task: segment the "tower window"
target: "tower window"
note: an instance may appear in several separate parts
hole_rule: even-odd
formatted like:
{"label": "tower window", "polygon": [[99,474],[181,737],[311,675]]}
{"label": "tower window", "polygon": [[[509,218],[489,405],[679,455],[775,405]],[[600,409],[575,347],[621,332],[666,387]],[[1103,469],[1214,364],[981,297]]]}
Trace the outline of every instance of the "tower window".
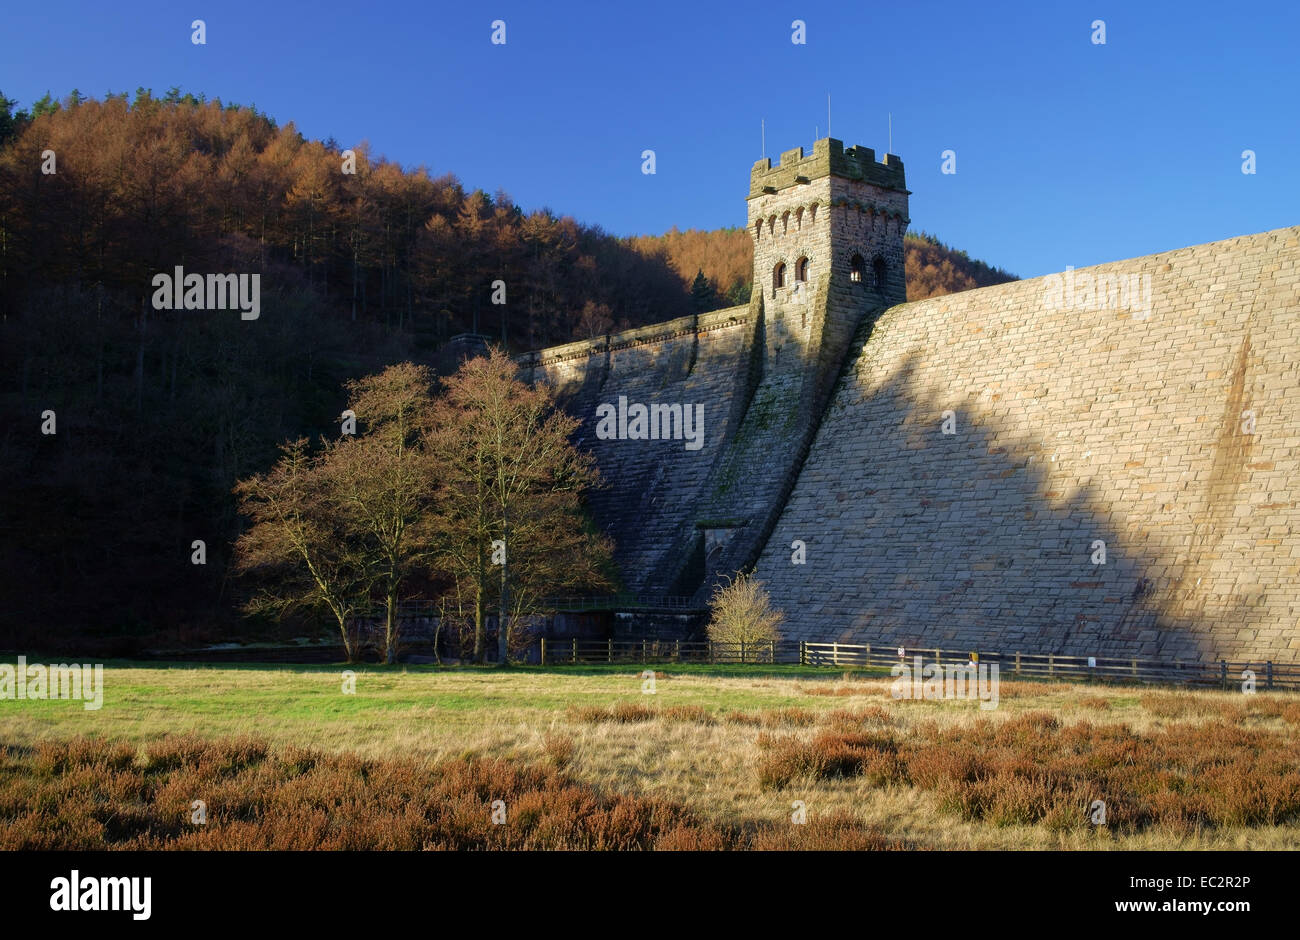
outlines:
{"label": "tower window", "polygon": [[775,296],[775,292],[785,286],[785,272],[786,266],[784,262],[780,262],[775,267],[773,271],[773,296]]}
{"label": "tower window", "polygon": [[763,223],[763,219],[758,219],[755,225],[755,237],[756,241],[761,239],[761,234]]}
{"label": "tower window", "polygon": [[860,283],[864,280],[865,266],[865,260],[861,254],[854,254],[851,259],[850,280],[855,283]]}
{"label": "tower window", "polygon": [[875,285],[879,290],[884,290],[887,271],[887,264],[882,256],[876,255],[872,263],[875,280]]}
{"label": "tower window", "polygon": [[796,263],[795,277],[797,282],[806,282],[808,279],[808,269],[809,259],[806,257],[801,257]]}

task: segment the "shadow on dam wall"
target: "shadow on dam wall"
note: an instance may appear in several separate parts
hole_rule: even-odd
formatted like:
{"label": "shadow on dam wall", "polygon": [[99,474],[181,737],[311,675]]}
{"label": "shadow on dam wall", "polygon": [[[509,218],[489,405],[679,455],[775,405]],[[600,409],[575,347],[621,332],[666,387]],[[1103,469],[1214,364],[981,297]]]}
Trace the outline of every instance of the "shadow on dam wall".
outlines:
{"label": "shadow on dam wall", "polygon": [[[1249,649],[1251,632],[1269,615],[1258,594],[1236,592],[1234,579],[1213,574],[1221,545],[1236,531],[1232,525],[1252,444],[1236,427],[1247,402],[1248,332],[1234,357],[1232,383],[1220,414],[1207,483],[1192,486],[1172,504],[1159,505],[1164,494],[1144,494],[1133,477],[1144,472],[1119,456],[1091,463],[1087,442],[1058,440],[1059,425],[996,419],[974,390],[964,397],[917,381],[919,351],[905,356],[884,382],[865,390],[856,374],[838,391],[795,489],[755,571],[788,619],[782,634],[787,639],[1086,655],[1211,659]],[[792,564],[793,541],[806,544],[806,565]],[[955,433],[942,434],[944,412],[951,412]],[[1099,543],[1105,542],[1105,564],[1093,564]],[[1167,441],[1143,446],[1152,455]]]}

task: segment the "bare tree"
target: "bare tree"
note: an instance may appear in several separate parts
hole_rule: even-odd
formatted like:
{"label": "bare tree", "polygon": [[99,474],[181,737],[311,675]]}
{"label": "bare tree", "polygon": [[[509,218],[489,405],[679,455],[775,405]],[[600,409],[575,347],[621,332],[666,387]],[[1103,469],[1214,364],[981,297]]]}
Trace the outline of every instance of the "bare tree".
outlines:
{"label": "bare tree", "polygon": [[771,609],[769,597],[763,583],[743,572],[734,578],[717,584],[710,600],[712,614],[708,629],[709,639],[716,643],[741,646],[742,651],[755,648],[761,644],[774,643],[778,638],[778,628],[785,618],[782,612]]}
{"label": "bare tree", "polygon": [[497,348],[488,357],[466,360],[435,405],[430,450],[438,478],[437,521],[442,566],[465,585],[474,602],[475,660],[482,663],[486,656],[486,615],[494,598],[499,611],[498,652],[501,663],[508,662],[510,613],[521,614],[542,591],[608,587],[609,542],[589,531],[581,511],[581,492],[599,481],[592,457],[574,448],[569,439],[578,422],[558,409],[547,385],[531,386],[518,379],[515,363]]}
{"label": "bare tree", "polygon": [[389,367],[381,373],[348,383],[350,407],[365,433],[333,443],[326,457],[337,485],[346,539],[367,557],[373,590],[383,604],[385,615],[385,660],[395,664],[399,637],[398,605],[401,586],[432,559],[432,478],[423,439],[431,421],[431,372],[425,367],[407,363]]}
{"label": "bare tree", "polygon": [[272,576],[244,606],[248,613],[273,612],[282,615],[293,608],[326,609],[337,623],[348,663],[355,661],[358,653],[348,628],[351,621],[368,604],[369,564],[362,551],[347,539],[337,498],[337,483],[326,460],[308,455],[305,437],[283,445],[281,458],[270,471],[239,482],[234,489],[242,513],[253,521],[252,527],[241,535],[235,545],[235,570],[243,572],[260,572]]}

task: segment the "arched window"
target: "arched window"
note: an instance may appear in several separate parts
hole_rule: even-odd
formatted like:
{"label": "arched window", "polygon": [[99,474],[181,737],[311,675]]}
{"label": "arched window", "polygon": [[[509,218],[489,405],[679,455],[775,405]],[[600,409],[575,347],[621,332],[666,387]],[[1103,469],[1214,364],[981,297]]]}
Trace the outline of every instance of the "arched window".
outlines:
{"label": "arched window", "polygon": [[887,264],[882,256],[878,255],[873,258],[872,264],[875,281],[875,285],[878,289],[884,290],[887,272]]}
{"label": "arched window", "polygon": [[775,267],[773,271],[773,296],[775,296],[775,292],[785,286],[785,272],[786,266],[784,262],[779,262]]}
{"label": "arched window", "polygon": [[799,207],[796,211],[795,215],[796,223],[796,229],[801,229],[802,225],[802,219],[804,211],[803,207]]}
{"label": "arched window", "polygon": [[796,262],[795,277],[796,281],[805,283],[808,279],[808,268],[809,260],[806,256],[801,258]]}
{"label": "arched window", "polygon": [[758,219],[755,224],[755,237],[756,241],[761,239],[761,234],[763,223],[763,219]]}
{"label": "arched window", "polygon": [[783,234],[788,233],[789,217],[790,213],[786,210],[781,217],[783,229]]}
{"label": "arched window", "polygon": [[864,280],[865,265],[865,261],[862,255],[856,253],[851,257],[850,280],[855,283],[860,283]]}

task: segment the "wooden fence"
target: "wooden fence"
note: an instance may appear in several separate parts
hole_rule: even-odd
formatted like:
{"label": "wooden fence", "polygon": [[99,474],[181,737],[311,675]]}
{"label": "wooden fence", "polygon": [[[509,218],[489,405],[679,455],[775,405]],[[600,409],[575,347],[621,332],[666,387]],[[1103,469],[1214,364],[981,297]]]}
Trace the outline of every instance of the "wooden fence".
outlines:
{"label": "wooden fence", "polygon": [[1239,687],[1252,678],[1257,689],[1300,689],[1300,665],[1257,662],[1156,661],[1136,658],[1067,656],[1050,654],[968,652],[927,647],[917,648],[880,645],[784,641],[749,644],[729,644],[704,641],[544,639],[540,641],[540,662],[545,665],[605,663],[718,663],[795,664],[832,668],[888,668],[901,663],[911,668],[919,656],[923,665],[961,665],[974,660],[981,664],[998,664],[1000,678],[1034,677],[1067,680],[1114,681],[1182,684],[1223,688]]}
{"label": "wooden fence", "polygon": [[707,641],[582,639],[569,640],[543,639],[539,641],[541,664],[548,665],[605,663],[654,663],[666,662],[780,664],[796,664],[801,662],[800,643],[796,641],[728,644]]}

